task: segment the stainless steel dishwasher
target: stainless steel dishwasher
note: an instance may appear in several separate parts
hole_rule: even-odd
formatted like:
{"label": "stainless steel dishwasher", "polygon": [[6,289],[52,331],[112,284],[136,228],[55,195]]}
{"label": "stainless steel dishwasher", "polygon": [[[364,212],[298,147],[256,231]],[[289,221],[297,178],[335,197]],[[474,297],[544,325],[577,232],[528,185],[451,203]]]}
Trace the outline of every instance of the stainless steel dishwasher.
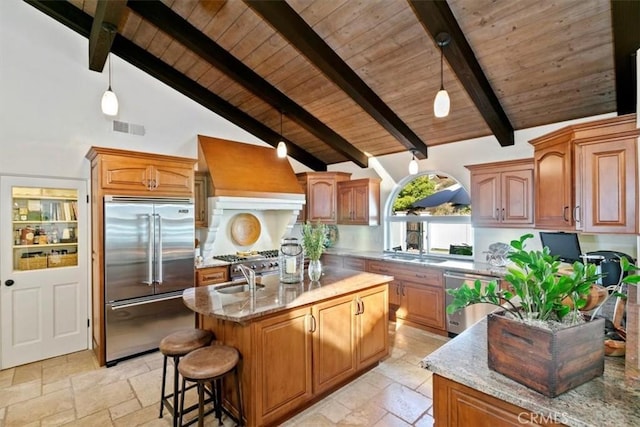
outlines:
{"label": "stainless steel dishwasher", "polygon": [[[458,311],[452,314],[446,314],[446,318],[447,330],[450,335],[457,335],[476,322],[499,307],[489,304],[474,304]],[[498,280],[498,285],[500,285],[499,278],[451,271],[445,271],[444,275],[445,283],[445,290],[458,288],[465,283],[470,287],[474,286],[476,280],[480,280],[483,289],[491,280]],[[452,302],[453,297],[447,293],[445,301],[447,306]]]}

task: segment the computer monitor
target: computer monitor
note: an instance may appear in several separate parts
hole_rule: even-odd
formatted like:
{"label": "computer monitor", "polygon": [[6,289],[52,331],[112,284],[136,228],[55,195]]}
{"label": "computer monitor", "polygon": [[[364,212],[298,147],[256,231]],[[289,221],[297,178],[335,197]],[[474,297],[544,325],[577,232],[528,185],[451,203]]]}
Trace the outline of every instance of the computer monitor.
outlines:
{"label": "computer monitor", "polygon": [[580,255],[582,254],[577,233],[555,232],[539,232],[542,245],[549,248],[551,255],[556,256],[562,261],[573,264],[576,261],[581,261]]}

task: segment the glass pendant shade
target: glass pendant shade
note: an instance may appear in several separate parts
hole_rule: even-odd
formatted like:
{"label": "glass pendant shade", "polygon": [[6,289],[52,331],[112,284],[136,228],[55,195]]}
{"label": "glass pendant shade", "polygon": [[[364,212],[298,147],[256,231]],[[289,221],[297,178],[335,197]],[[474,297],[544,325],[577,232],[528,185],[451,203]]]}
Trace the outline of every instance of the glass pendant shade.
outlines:
{"label": "glass pendant shade", "polygon": [[409,173],[410,175],[414,175],[418,173],[418,165],[417,161],[414,156],[409,163]]}
{"label": "glass pendant shade", "polygon": [[116,94],[112,91],[110,86],[104,93],[102,97],[101,103],[101,107],[102,111],[105,115],[114,116],[118,115],[118,100]]}
{"label": "glass pendant shade", "polygon": [[277,146],[277,157],[280,158],[285,158],[287,155],[287,150],[286,145],[284,141],[280,141]]}
{"label": "glass pendant shade", "polygon": [[435,117],[440,118],[445,117],[449,114],[450,108],[450,99],[448,93],[444,88],[438,91],[434,101],[434,113]]}

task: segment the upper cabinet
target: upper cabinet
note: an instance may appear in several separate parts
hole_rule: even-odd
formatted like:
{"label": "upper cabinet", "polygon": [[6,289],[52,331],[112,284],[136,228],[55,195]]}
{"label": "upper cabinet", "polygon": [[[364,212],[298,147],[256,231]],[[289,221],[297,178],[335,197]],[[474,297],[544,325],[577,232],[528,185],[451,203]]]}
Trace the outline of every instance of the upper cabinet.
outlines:
{"label": "upper cabinet", "polygon": [[314,223],[319,222],[327,224],[335,224],[337,221],[337,186],[338,182],[350,180],[351,174],[340,172],[305,172],[296,175],[301,185],[305,191],[306,199],[306,204],[301,215],[299,217],[299,222],[304,222],[308,221]]}
{"label": "upper cabinet", "polygon": [[380,179],[374,178],[364,178],[355,180],[338,182],[337,187],[338,198],[337,201],[338,215],[337,224],[362,225],[379,225],[380,217],[379,213],[380,195]]}
{"label": "upper cabinet", "polygon": [[101,189],[109,191],[117,191],[121,194],[136,194],[140,195],[152,192],[164,195],[193,195],[194,160],[175,157],[148,154],[121,150],[99,148],[93,147],[87,155],[92,162],[92,167],[97,168]]}
{"label": "upper cabinet", "polygon": [[636,114],[622,116],[566,127],[529,142],[534,146],[535,206],[535,223],[537,228],[564,230],[575,230],[594,233],[636,233],[638,229],[636,215],[637,185],[637,138],[640,132],[636,127]]}
{"label": "upper cabinet", "polygon": [[531,227],[533,223],[533,158],[466,166],[471,173],[472,223],[477,226],[500,227]]}
{"label": "upper cabinet", "polygon": [[209,183],[210,179],[208,173],[204,172],[196,172],[194,178],[194,199],[195,221],[195,226],[200,228],[208,226],[208,200],[210,184]]}

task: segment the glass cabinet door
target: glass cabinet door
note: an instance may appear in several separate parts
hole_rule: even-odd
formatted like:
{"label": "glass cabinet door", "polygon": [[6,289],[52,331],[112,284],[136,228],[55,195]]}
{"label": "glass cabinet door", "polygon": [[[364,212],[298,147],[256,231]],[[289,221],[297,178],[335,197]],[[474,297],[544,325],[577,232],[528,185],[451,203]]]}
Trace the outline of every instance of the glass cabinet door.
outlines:
{"label": "glass cabinet door", "polygon": [[13,267],[17,271],[74,266],[78,266],[78,238],[77,234],[78,216],[78,191],[74,189],[25,187],[12,187]]}

